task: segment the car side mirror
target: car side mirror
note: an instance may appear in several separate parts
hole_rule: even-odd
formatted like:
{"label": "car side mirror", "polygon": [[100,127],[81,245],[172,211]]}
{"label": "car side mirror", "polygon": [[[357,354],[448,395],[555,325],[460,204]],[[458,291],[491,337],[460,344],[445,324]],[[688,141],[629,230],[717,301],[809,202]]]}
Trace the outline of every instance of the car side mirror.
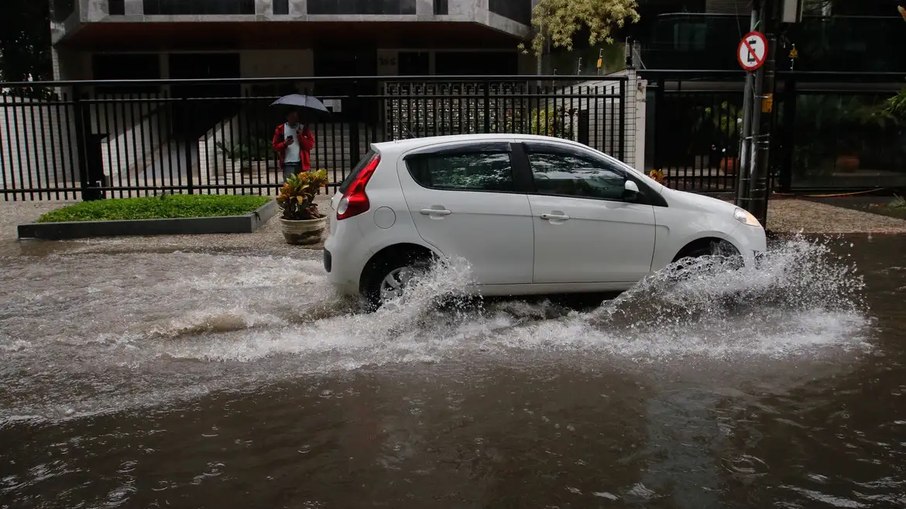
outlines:
{"label": "car side mirror", "polygon": [[640,190],[636,182],[631,180],[627,179],[624,184],[624,188],[623,199],[634,199],[640,194]]}

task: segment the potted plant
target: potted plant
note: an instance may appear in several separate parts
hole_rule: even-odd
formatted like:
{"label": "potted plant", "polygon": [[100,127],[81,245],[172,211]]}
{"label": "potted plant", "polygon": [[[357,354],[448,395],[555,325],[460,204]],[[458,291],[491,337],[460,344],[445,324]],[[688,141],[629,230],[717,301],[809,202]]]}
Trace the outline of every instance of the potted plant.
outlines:
{"label": "potted plant", "polygon": [[287,243],[295,245],[309,245],[319,243],[326,227],[327,218],[319,212],[318,207],[313,201],[318,190],[328,184],[327,171],[322,169],[317,171],[301,172],[288,178],[281,188],[277,201],[283,212],[280,218],[282,232]]}

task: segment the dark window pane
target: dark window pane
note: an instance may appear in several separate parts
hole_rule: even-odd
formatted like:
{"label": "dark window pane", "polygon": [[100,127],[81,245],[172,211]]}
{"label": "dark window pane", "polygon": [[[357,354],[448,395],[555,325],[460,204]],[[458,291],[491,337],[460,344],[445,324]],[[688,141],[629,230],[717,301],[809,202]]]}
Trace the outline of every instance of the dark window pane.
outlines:
{"label": "dark window pane", "polygon": [[532,4],[531,0],[489,0],[489,10],[495,13],[527,25],[530,24]]}
{"label": "dark window pane", "polygon": [[289,0],[274,0],[273,5],[273,13],[276,15],[285,15],[289,14]]}
{"label": "dark window pane", "polygon": [[435,15],[448,15],[448,0],[434,0],[433,4],[434,10]]}
{"label": "dark window pane", "polygon": [[518,57],[516,52],[451,52],[437,51],[435,58],[435,74],[440,75],[501,75],[518,74]]}
{"label": "dark window pane", "polygon": [[419,156],[407,159],[407,165],[414,180],[423,187],[447,190],[508,192],[515,190],[509,154],[504,152],[490,152],[478,153],[474,152],[462,154],[443,154]]}
{"label": "dark window pane", "polygon": [[151,15],[159,14],[164,15],[216,14],[236,14],[251,15],[255,14],[255,0],[143,0],[144,14]]}
{"label": "dark window pane", "polygon": [[[161,79],[159,55],[155,54],[97,54],[92,57],[93,80],[138,80]],[[123,87],[103,87],[103,91],[108,93],[121,92],[135,93],[144,92],[153,92],[159,89],[155,86],[127,86]]]}
{"label": "dark window pane", "polygon": [[408,15],[416,13],[415,0],[309,0],[307,6],[308,14],[396,14]]}
{"label": "dark window pane", "polygon": [[125,15],[125,0],[108,0],[108,13],[111,15]]}
{"label": "dark window pane", "polygon": [[51,20],[58,23],[65,21],[69,16],[73,14],[75,7],[75,0],[53,0],[50,4],[50,10]]}
{"label": "dark window pane", "polygon": [[622,171],[616,169],[603,162],[570,155],[553,153],[529,153],[529,158],[537,191],[542,194],[595,198],[613,200],[622,200],[626,178]]}
{"label": "dark window pane", "polygon": [[398,56],[398,73],[403,76],[410,75],[429,75],[429,52],[400,52]]}

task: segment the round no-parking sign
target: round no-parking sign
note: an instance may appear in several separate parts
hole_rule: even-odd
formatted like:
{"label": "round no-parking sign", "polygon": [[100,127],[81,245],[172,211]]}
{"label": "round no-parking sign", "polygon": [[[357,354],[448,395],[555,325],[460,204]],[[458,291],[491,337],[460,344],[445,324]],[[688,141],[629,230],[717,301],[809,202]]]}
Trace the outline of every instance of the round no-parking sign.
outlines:
{"label": "round no-parking sign", "polygon": [[739,44],[737,52],[737,58],[740,66],[746,71],[755,71],[763,65],[767,56],[767,40],[764,34],[754,31],[745,35]]}

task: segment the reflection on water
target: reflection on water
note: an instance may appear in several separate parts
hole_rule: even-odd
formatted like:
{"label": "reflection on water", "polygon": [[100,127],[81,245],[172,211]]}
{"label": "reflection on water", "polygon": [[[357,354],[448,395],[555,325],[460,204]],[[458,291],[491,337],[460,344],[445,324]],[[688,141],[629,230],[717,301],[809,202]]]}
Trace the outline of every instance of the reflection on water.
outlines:
{"label": "reflection on water", "polygon": [[0,453],[10,472],[0,471],[0,493],[25,505],[126,505],[349,507],[372,501],[393,506],[460,505],[588,506],[602,503],[689,507],[773,505],[901,503],[898,465],[903,458],[906,415],[895,416],[901,395],[903,310],[890,302],[901,301],[906,274],[891,263],[905,248],[903,239],[820,243],[796,239],[777,245],[757,269],[726,270],[719,259],[673,267],[600,306],[573,307],[551,299],[481,301],[457,297],[469,280],[463,263],[445,264],[419,283],[414,295],[373,314],[360,313],[356,302],[334,296],[317,260],[231,254],[180,253],[59,255],[4,259],[0,283],[0,441],[13,445]]}

